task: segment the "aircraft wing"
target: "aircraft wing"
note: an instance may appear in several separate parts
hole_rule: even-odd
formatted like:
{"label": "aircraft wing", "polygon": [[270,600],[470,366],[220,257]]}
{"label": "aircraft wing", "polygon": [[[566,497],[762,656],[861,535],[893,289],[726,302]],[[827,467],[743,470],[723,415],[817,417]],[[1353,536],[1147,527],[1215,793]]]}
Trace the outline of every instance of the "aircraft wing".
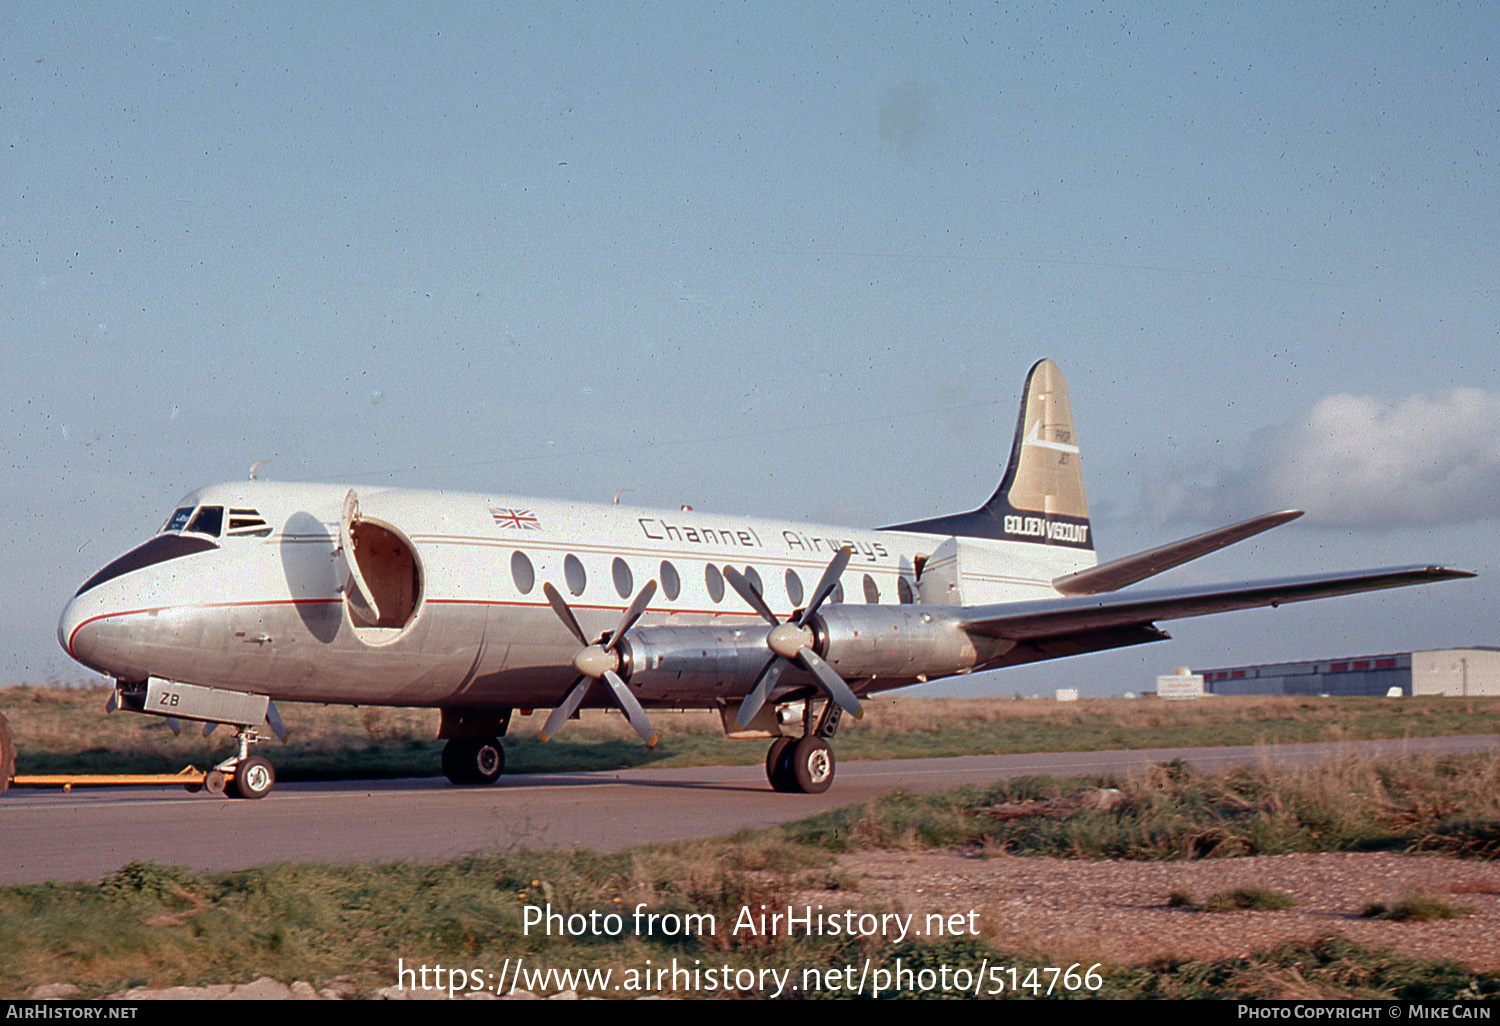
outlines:
{"label": "aircraft wing", "polygon": [[1078,651],[1129,644],[1166,636],[1151,627],[1152,622],[1372,591],[1476,576],[1468,571],[1443,566],[1411,566],[1234,583],[967,607],[962,614],[962,627],[967,633],[1011,640],[1038,647],[1074,638],[1081,646]]}

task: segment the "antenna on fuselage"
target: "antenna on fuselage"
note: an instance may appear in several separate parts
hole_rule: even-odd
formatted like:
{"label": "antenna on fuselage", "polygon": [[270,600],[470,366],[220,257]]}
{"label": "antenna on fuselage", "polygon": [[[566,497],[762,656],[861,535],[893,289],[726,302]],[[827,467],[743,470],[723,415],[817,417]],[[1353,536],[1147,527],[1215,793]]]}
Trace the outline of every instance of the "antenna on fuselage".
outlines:
{"label": "antenna on fuselage", "polygon": [[613,502],[614,505],[619,505],[623,495],[629,492],[632,492],[636,489],[630,488],[623,488],[618,490],[615,494]]}
{"label": "antenna on fuselage", "polygon": [[274,461],[270,459],[264,459],[255,462],[251,465],[247,479],[252,481],[257,480],[257,476],[259,468]]}

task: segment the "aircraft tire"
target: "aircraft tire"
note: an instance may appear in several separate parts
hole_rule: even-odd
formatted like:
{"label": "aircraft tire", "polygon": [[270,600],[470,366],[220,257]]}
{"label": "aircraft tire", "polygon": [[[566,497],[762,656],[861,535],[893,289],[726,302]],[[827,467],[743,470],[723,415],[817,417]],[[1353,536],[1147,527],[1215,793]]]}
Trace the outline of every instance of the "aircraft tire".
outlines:
{"label": "aircraft tire", "polygon": [[4,716],[0,714],[0,794],[7,790],[14,776],[15,764],[15,749],[13,735]]}
{"label": "aircraft tire", "polygon": [[826,741],[819,737],[801,737],[790,750],[788,765],[793,784],[792,790],[807,794],[821,794],[831,786],[835,773],[835,761],[833,753]]}
{"label": "aircraft tire", "polygon": [[504,772],[505,761],[504,750],[498,737],[480,739],[464,738],[450,739],[445,746],[442,755],[443,771],[452,784],[459,786],[488,785],[495,783]]}
{"label": "aircraft tire", "polygon": [[782,736],[775,739],[767,752],[766,765],[767,778],[773,789],[778,792],[784,792],[791,789],[787,786],[789,776],[785,767],[785,756],[788,748],[797,740],[791,737]]}
{"label": "aircraft tire", "polygon": [[253,756],[240,762],[235,766],[233,780],[229,790],[233,796],[244,799],[261,799],[272,790],[275,780],[275,772],[270,762],[263,757]]}

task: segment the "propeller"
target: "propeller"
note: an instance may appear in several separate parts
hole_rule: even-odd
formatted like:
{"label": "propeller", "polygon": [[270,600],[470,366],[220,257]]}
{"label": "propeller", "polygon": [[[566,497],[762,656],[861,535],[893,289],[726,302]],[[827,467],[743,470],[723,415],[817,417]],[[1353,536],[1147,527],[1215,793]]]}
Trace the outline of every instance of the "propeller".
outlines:
{"label": "propeller", "polygon": [[799,664],[812,675],[827,696],[846,712],[858,719],[862,717],[862,709],[858,700],[846,683],[814,650],[815,635],[808,624],[817,610],[834,590],[851,557],[851,549],[847,546],[840,549],[826,568],[813,593],[811,600],[794,621],[780,622],[753,584],[743,574],[729,566],[723,575],[737,593],[772,626],[766,642],[774,654],[765,665],[739,710],[737,721],[741,728],[747,727],[765,703],[788,663]]}
{"label": "propeller", "polygon": [[603,680],[632,726],[649,747],[656,747],[658,736],[638,701],[617,673],[620,663],[619,647],[626,633],[642,615],[656,591],[657,584],[653,579],[643,587],[623,614],[616,629],[604,640],[590,643],[565,600],[550,583],[544,583],[543,592],[554,611],[583,647],[574,657],[573,665],[580,675],[571,687],[563,702],[551,712],[540,733],[542,741],[548,741],[576,711],[594,680]]}

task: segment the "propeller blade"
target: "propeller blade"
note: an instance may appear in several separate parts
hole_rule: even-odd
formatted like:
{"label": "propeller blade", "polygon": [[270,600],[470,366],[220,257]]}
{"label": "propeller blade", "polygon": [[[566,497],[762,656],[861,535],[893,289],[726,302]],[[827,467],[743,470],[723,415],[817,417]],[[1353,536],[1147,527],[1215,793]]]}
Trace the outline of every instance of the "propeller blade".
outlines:
{"label": "propeller blade", "polygon": [[169,730],[176,736],[180,735],[181,729],[181,722],[177,717],[167,716],[166,721]]}
{"label": "propeller blade", "polygon": [[658,736],[635,696],[630,692],[622,679],[613,670],[605,672],[603,679],[607,682],[617,702],[624,712],[631,725],[646,743],[648,747],[655,747],[658,742]]}
{"label": "propeller blade", "polygon": [[553,586],[548,582],[543,584],[543,591],[545,596],[555,612],[582,646],[587,646],[590,642],[584,634],[570,608]]}
{"label": "propeller blade", "polygon": [[742,702],[736,718],[738,724],[742,729],[747,727],[763,706],[787,664],[780,655],[773,655],[761,672],[753,688]]}
{"label": "propeller blade", "polygon": [[119,693],[117,689],[112,691],[109,698],[106,703],[105,709],[107,713],[112,713],[116,711],[120,708]]}
{"label": "propeller blade", "polygon": [[592,679],[581,675],[575,682],[564,701],[552,711],[539,734],[543,742],[550,740],[577,709],[588,689]]}
{"label": "propeller blade", "polygon": [[202,729],[202,733],[205,738],[209,737],[221,724],[214,722],[204,722]]}
{"label": "propeller blade", "polygon": [[779,621],[761,595],[743,574],[732,567],[725,566],[723,575],[734,590],[757,612],[773,626],[779,625]]}
{"label": "propeller blade", "polygon": [[655,593],[657,586],[655,581],[651,580],[643,587],[623,614],[620,622],[605,648],[609,650],[617,649],[625,634],[635,623],[644,612]]}
{"label": "propeller blade", "polygon": [[828,697],[856,719],[861,719],[863,712],[859,701],[839,675],[820,657],[810,648],[803,648],[798,653],[798,661],[815,676]]}
{"label": "propeller blade", "polygon": [[844,546],[834,557],[825,570],[815,589],[811,600],[798,619],[798,626],[806,626],[811,617],[837,586],[839,579],[850,560],[852,553],[850,547]]}

